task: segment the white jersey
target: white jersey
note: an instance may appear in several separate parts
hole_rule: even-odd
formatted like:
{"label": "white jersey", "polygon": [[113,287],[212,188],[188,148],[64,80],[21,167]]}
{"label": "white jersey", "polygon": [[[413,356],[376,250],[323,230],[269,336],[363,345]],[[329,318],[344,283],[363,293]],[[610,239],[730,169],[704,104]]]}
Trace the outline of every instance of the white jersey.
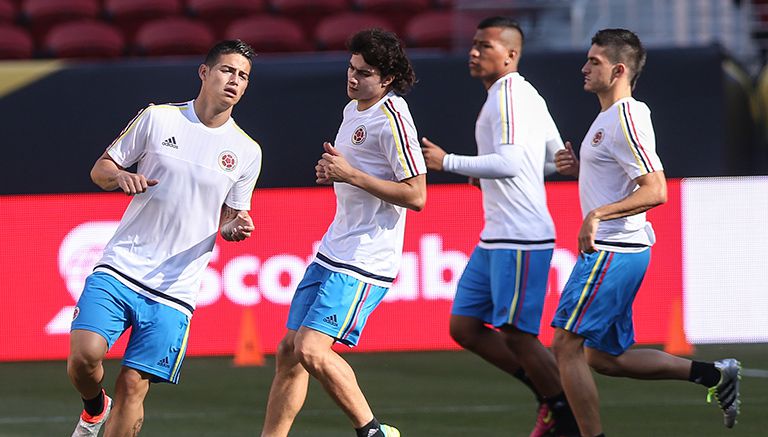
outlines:
{"label": "white jersey", "polygon": [[[368,283],[389,287],[397,274],[401,263],[406,213],[406,208],[386,202],[361,189],[346,183],[334,183],[337,204],[335,218],[321,241],[315,261],[331,270],[348,274]],[[414,124],[406,100],[391,92],[365,111],[357,111],[357,101],[351,101],[344,107],[343,120],[333,144],[353,167],[379,179],[394,181],[399,181],[427,173]]]}
{"label": "white jersey", "polygon": [[523,148],[519,174],[515,177],[494,179],[481,179],[485,223],[479,246],[488,249],[524,249],[529,250],[553,248],[555,240],[554,224],[547,208],[544,181],[544,168],[548,142],[557,142],[557,148],[563,148],[561,137],[544,100],[532,85],[516,72],[512,72],[497,80],[488,90],[488,96],[476,122],[475,136],[479,155],[498,153],[500,146],[511,145]]}
{"label": "white jersey", "polygon": [[209,261],[218,231],[221,207],[224,203],[236,210],[249,210],[252,192],[261,168],[261,148],[230,119],[222,127],[210,128],[201,123],[194,112],[193,101],[180,104],[153,105],[142,110],[107,149],[109,156],[124,169],[138,162],[137,173],[160,182],[143,193],[134,196],[126,210],[114,235],[107,245],[96,269],[110,274],[137,292],[151,299],[175,308],[191,316],[203,273]]}
{"label": "white jersey", "polygon": [[[650,115],[650,110],[645,104],[628,96],[616,102],[609,108],[599,114],[591,126],[582,143],[580,151],[580,159],[579,190],[582,213],[584,217],[593,209],[622,200],[639,188],[634,179],[651,172],[663,170],[662,164],[656,152],[655,137]],[[626,217],[600,222],[598,228],[595,241],[598,249],[619,252],[634,252],[641,251],[654,244],[655,238],[651,224],[647,222],[645,212]]]}

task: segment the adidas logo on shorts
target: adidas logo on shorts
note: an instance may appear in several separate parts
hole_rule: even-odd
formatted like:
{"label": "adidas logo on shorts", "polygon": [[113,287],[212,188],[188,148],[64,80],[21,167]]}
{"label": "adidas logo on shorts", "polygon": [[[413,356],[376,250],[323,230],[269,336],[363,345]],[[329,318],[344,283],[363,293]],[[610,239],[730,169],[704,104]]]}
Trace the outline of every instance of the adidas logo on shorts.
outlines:
{"label": "adidas logo on shorts", "polygon": [[324,318],[323,319],[324,322],[335,327],[338,327],[337,317],[334,313],[334,315],[328,316]]}
{"label": "adidas logo on shorts", "polygon": [[159,366],[167,368],[170,368],[169,361],[168,357],[164,357],[163,359],[159,360],[156,364]]}

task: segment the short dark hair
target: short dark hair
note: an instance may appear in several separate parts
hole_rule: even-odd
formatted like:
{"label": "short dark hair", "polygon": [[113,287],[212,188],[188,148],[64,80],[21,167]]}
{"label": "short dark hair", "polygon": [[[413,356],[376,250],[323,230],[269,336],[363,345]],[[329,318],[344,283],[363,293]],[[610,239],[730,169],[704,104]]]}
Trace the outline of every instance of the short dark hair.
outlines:
{"label": "short dark hair", "polygon": [[521,43],[523,43],[525,38],[524,33],[518,22],[510,17],[502,16],[494,16],[483,19],[478,25],[476,29],[497,28],[507,28],[512,29],[516,31],[520,34],[521,39]]}
{"label": "short dark hair", "polygon": [[382,77],[393,76],[392,88],[398,95],[405,95],[411,90],[416,81],[416,76],[410,61],[406,55],[400,40],[393,32],[375,28],[360,31],[350,37],[347,43],[348,50],[354,54],[360,54],[368,65],[378,68]]}
{"label": "short dark hair", "polygon": [[623,63],[629,68],[632,75],[630,79],[630,84],[633,90],[646,61],[646,51],[637,35],[629,30],[617,28],[619,29],[604,29],[597,32],[592,38],[591,43],[604,48],[609,61],[613,63]]}
{"label": "short dark hair", "polygon": [[221,41],[212,47],[209,51],[204,62],[207,66],[212,67],[217,63],[221,55],[230,54],[239,54],[246,58],[249,62],[249,64],[252,64],[252,59],[255,55],[253,48],[242,40],[236,39],[234,40],[227,40]]}

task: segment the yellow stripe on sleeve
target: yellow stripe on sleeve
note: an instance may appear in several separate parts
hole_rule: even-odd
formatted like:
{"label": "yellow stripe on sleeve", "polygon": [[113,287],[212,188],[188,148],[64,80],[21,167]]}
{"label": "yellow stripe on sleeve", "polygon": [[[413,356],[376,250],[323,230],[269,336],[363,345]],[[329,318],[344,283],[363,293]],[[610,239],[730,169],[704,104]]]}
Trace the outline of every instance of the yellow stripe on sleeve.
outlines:
{"label": "yellow stripe on sleeve", "polygon": [[[389,120],[390,125],[392,133],[395,143],[395,148],[397,152],[398,158],[404,171],[409,178],[415,175],[410,172],[404,155],[403,154],[403,148],[400,140],[400,136],[398,132],[397,120],[395,119],[394,115],[389,112],[386,107],[386,104],[381,105],[381,109]],[[403,128],[403,135],[407,134],[406,133]]]}
{"label": "yellow stripe on sleeve", "polygon": [[622,109],[624,105],[619,105],[618,107],[620,123],[619,123],[621,127],[628,145],[639,167],[644,174],[647,173],[646,168],[637,152],[633,146],[633,142],[629,130],[629,121],[626,117]]}

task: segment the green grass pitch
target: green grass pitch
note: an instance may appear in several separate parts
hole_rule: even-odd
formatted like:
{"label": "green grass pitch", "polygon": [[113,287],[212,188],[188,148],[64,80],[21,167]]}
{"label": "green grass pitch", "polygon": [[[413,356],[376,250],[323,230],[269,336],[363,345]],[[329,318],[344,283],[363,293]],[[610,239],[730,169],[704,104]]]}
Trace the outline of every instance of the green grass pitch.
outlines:
{"label": "green grass pitch", "polygon": [[[406,437],[433,436],[527,436],[535,419],[535,404],[532,396],[521,384],[467,352],[420,352],[412,353],[345,354],[345,358],[352,364],[377,417],[398,426]],[[739,358],[746,369],[742,379],[742,413],[735,428],[727,431],[722,425],[722,416],[718,408],[705,402],[706,392],[703,387],[684,382],[650,381],[597,377],[606,435],[627,437],[672,436],[747,436],[768,435],[768,344],[698,346],[696,359],[709,360],[730,356]],[[186,359],[180,386],[153,385],[147,401],[143,436],[257,436],[260,430],[274,363],[273,357],[268,357],[267,366],[235,368],[230,357]],[[69,436],[82,407],[77,395],[67,381],[64,361],[48,362],[0,363],[0,436]],[[316,382],[311,384],[307,401],[292,430],[292,436],[333,437],[355,436],[347,420]],[[107,365],[106,385],[110,390],[120,362],[110,361]]]}

